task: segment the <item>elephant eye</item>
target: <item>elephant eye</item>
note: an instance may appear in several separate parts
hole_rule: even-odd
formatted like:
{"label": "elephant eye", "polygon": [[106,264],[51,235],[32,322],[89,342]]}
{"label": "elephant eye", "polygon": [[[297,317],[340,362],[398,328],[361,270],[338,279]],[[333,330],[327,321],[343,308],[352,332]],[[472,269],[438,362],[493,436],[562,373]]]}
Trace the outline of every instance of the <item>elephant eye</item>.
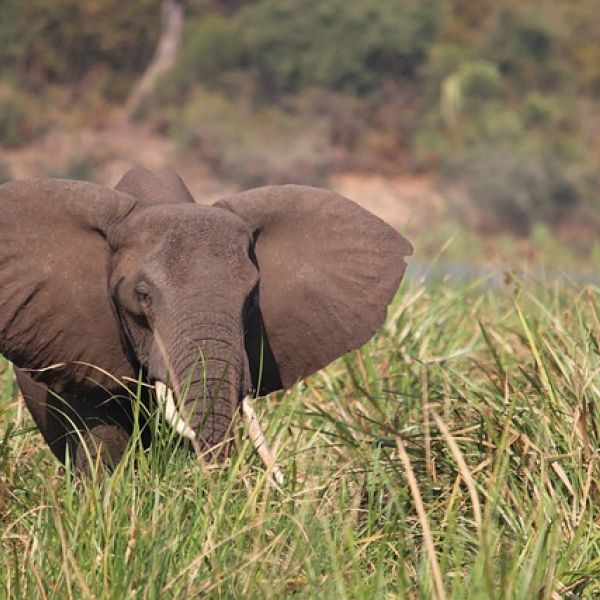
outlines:
{"label": "elephant eye", "polygon": [[152,303],[152,299],[150,294],[148,290],[142,287],[136,287],[134,291],[135,296],[138,302],[141,306],[145,308],[149,308]]}

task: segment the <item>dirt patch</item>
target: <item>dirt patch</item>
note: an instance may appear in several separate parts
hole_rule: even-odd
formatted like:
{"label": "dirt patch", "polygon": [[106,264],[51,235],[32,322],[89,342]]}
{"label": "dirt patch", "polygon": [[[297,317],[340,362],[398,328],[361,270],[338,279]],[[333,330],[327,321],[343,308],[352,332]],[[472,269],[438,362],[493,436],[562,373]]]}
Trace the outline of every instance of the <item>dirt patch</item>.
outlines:
{"label": "dirt patch", "polygon": [[418,229],[442,215],[447,204],[443,196],[434,184],[432,178],[421,176],[388,177],[376,175],[350,173],[333,176],[328,184],[332,189],[356,202],[400,230],[413,229]]}
{"label": "dirt patch", "polygon": [[[0,150],[0,159],[8,164],[14,179],[22,179],[51,176],[79,177],[69,172],[73,164],[86,165],[93,174],[92,179],[102,184],[114,186],[125,172],[133,166],[142,166],[151,170],[173,170],[182,176],[199,203],[213,203],[216,199],[241,189],[237,184],[220,180],[211,174],[201,155],[190,151],[184,152],[171,140],[153,131],[150,127],[122,122],[115,122],[102,128],[70,129],[57,127],[30,146],[16,150]],[[445,205],[444,199],[428,177],[390,177],[352,173],[331,176],[328,187],[350,198],[399,229],[414,229],[425,225],[442,212]]]}
{"label": "dirt patch", "polygon": [[136,126],[123,123],[100,128],[78,129],[55,128],[32,145],[18,150],[0,150],[0,159],[8,165],[13,178],[20,179],[53,176],[70,176],[69,171],[73,164],[87,164],[93,172],[93,180],[101,184],[113,186],[131,166],[142,166],[151,170],[173,170],[181,175],[200,202],[208,202],[237,189],[235,185],[220,181],[212,176],[200,157],[182,153],[172,141],[142,126]]}

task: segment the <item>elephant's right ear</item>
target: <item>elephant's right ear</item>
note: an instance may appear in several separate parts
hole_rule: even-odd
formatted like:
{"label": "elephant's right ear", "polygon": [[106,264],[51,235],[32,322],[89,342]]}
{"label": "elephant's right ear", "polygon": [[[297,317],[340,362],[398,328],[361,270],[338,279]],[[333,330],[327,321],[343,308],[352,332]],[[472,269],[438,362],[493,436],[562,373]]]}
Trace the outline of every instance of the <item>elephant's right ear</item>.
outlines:
{"label": "elephant's right ear", "polygon": [[138,199],[140,205],[145,207],[159,204],[186,203],[195,203],[194,198],[180,176],[173,172],[168,171],[156,173],[144,168],[135,167],[129,170],[116,185],[115,189],[129,194]]}
{"label": "elephant's right ear", "polygon": [[[72,365],[79,361],[91,364],[116,374],[124,369],[123,355],[117,323],[113,315],[108,295],[107,279],[110,256],[105,236],[112,226],[118,224],[132,211],[136,202],[131,196],[94,184],[62,180],[33,180],[7,183],[0,187],[0,352],[18,366],[28,369],[45,369],[61,364]],[[77,378],[95,377],[99,374],[73,367]]]}

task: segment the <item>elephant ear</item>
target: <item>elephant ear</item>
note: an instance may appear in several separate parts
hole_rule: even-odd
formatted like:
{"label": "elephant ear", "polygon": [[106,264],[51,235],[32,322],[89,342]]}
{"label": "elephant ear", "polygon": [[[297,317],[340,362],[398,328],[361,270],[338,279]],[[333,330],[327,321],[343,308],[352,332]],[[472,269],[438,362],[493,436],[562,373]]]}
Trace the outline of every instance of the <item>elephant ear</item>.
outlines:
{"label": "elephant ear", "polygon": [[139,200],[140,207],[146,207],[161,204],[182,203],[180,202],[195,203],[194,198],[180,176],[172,172],[165,172],[155,173],[146,169],[137,167],[129,170],[115,186],[116,190],[129,194]]}
{"label": "elephant ear", "polygon": [[[131,196],[94,184],[62,180],[33,180],[5,183],[0,189],[0,352],[19,367],[35,370],[36,378],[57,384],[53,389],[60,394],[59,381],[106,381],[99,368],[118,376],[130,371],[121,347],[119,330],[109,302],[107,281],[110,256],[104,233],[125,217],[134,207],[135,201]],[[96,367],[84,367],[83,362]]]}
{"label": "elephant ear", "polygon": [[404,257],[413,253],[410,243],[384,222],[353,202],[333,192],[305,186],[287,185],[260,188],[241,193],[218,202],[216,206],[232,211],[246,222],[254,236],[254,253],[260,276],[258,304],[261,313],[248,323],[247,344],[251,372],[255,385],[261,378],[259,393],[263,394],[289,385],[325,366],[335,358],[360,346],[370,339],[385,320],[387,306],[394,297],[406,267]]}

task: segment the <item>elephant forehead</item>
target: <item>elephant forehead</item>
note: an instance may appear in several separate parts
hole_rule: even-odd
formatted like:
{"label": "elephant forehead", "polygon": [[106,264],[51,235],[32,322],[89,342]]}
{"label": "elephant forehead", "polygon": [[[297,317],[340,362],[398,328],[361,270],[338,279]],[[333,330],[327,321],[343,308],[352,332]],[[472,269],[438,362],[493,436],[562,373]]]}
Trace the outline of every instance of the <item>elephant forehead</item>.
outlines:
{"label": "elephant forehead", "polygon": [[136,256],[138,260],[145,259],[156,252],[179,256],[191,253],[200,253],[212,248],[216,250],[226,247],[248,247],[249,233],[245,225],[239,218],[231,219],[225,211],[190,205],[181,206],[160,206],[136,212],[109,231],[108,240],[113,252],[120,254],[124,252]]}
{"label": "elephant forehead", "polygon": [[184,215],[177,219],[165,222],[163,227],[155,232],[159,241],[166,255],[173,261],[180,259],[192,258],[197,261],[207,261],[222,258],[230,260],[236,257],[246,256],[250,238],[249,233],[243,224],[223,217],[209,210],[200,214],[191,215],[189,219]]}
{"label": "elephant forehead", "polygon": [[176,240],[187,247],[192,247],[203,241],[207,244],[217,244],[222,240],[243,240],[249,237],[249,232],[245,223],[238,217],[229,212],[218,209],[196,205],[184,205],[168,206],[164,205],[147,209],[134,216],[128,224],[130,230],[148,239],[160,240],[167,239],[172,242]]}
{"label": "elephant forehead", "polygon": [[119,231],[115,249],[118,253],[121,270],[132,270],[140,267],[152,279],[174,283],[187,281],[193,273],[201,273],[204,279],[212,274],[234,273],[244,281],[255,277],[253,266],[248,257],[250,235],[244,222],[238,217],[220,209],[197,206],[159,206],[140,211]]}

